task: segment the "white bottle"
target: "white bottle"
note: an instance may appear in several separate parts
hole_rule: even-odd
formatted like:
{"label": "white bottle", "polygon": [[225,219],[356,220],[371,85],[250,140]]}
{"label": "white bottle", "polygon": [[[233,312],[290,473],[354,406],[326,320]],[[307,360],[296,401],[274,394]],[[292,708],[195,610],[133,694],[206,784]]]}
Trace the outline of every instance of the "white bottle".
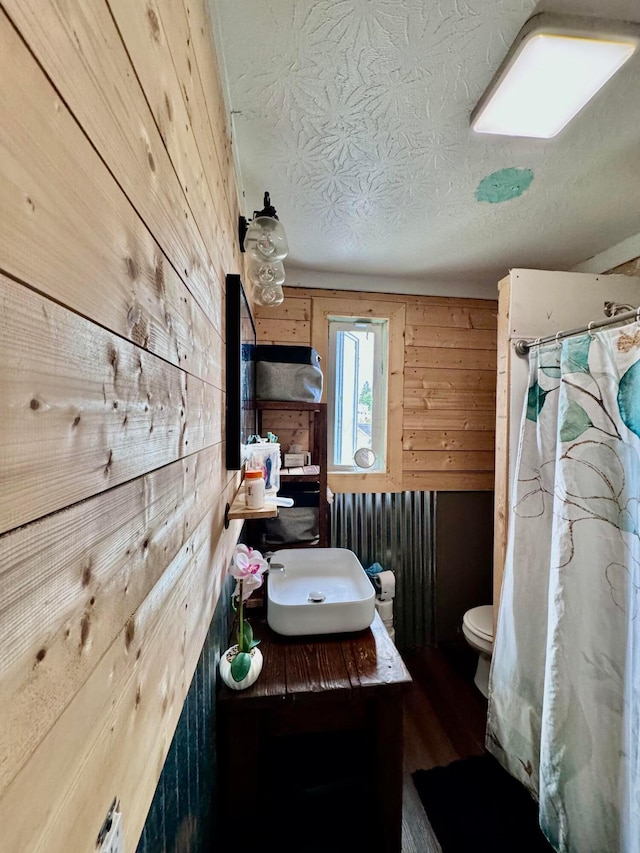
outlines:
{"label": "white bottle", "polygon": [[265,501],[265,483],[262,470],[247,470],[245,473],[245,494],[246,506],[251,509],[260,509],[264,507]]}

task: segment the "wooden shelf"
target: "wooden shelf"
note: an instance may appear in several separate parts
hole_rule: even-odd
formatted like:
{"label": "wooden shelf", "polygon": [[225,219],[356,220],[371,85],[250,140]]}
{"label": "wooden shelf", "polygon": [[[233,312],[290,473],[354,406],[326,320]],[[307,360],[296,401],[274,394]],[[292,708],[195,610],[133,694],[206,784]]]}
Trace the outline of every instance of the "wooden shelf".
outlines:
{"label": "wooden shelf", "polygon": [[278,507],[273,504],[266,503],[264,507],[260,509],[254,509],[247,507],[245,499],[244,483],[238,491],[231,505],[227,504],[225,511],[225,529],[227,528],[230,521],[242,519],[261,519],[278,517]]}
{"label": "wooden shelf", "polygon": [[[317,473],[287,474],[281,468],[280,475],[281,488],[289,483],[317,483],[319,490],[318,519],[318,540],[312,547],[329,547],[329,508],[327,492],[327,404],[320,402],[282,401],[255,401],[258,414],[258,432],[262,434],[262,416],[265,411],[274,412],[282,411],[309,412],[310,449],[313,466],[317,466]],[[289,544],[282,547],[294,547]]]}

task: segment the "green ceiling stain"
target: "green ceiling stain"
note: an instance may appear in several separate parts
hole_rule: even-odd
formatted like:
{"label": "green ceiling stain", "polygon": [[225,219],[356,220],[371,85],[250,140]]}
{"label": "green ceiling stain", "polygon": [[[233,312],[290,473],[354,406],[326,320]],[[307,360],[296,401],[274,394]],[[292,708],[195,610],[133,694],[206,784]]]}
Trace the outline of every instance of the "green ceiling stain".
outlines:
{"label": "green ceiling stain", "polygon": [[533,180],[534,176],[533,170],[510,167],[495,172],[482,179],[475,193],[477,200],[481,202],[496,203],[504,202],[522,195],[529,187]]}

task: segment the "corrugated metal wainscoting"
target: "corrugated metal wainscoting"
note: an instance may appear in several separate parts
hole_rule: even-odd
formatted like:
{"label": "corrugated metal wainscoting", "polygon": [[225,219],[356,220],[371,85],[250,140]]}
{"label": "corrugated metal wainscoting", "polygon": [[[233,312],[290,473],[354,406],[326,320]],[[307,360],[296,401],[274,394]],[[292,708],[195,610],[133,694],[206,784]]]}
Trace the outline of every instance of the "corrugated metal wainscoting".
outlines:
{"label": "corrugated metal wainscoting", "polygon": [[383,569],[394,571],[396,584],[394,604],[395,642],[399,649],[415,649],[434,644],[435,562],[435,543],[434,528],[435,492],[405,492],[397,493],[355,494],[336,494],[331,506],[330,529],[331,546],[348,548],[356,554],[365,568],[378,561]]}

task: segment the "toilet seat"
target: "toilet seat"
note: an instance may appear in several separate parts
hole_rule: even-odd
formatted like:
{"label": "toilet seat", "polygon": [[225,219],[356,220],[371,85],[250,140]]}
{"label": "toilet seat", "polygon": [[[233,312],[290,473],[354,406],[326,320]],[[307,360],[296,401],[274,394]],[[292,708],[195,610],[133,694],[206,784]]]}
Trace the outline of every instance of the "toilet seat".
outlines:
{"label": "toilet seat", "polygon": [[493,643],[493,609],[492,605],[483,605],[471,609],[466,612],[463,617],[463,625],[473,635],[487,643]]}

